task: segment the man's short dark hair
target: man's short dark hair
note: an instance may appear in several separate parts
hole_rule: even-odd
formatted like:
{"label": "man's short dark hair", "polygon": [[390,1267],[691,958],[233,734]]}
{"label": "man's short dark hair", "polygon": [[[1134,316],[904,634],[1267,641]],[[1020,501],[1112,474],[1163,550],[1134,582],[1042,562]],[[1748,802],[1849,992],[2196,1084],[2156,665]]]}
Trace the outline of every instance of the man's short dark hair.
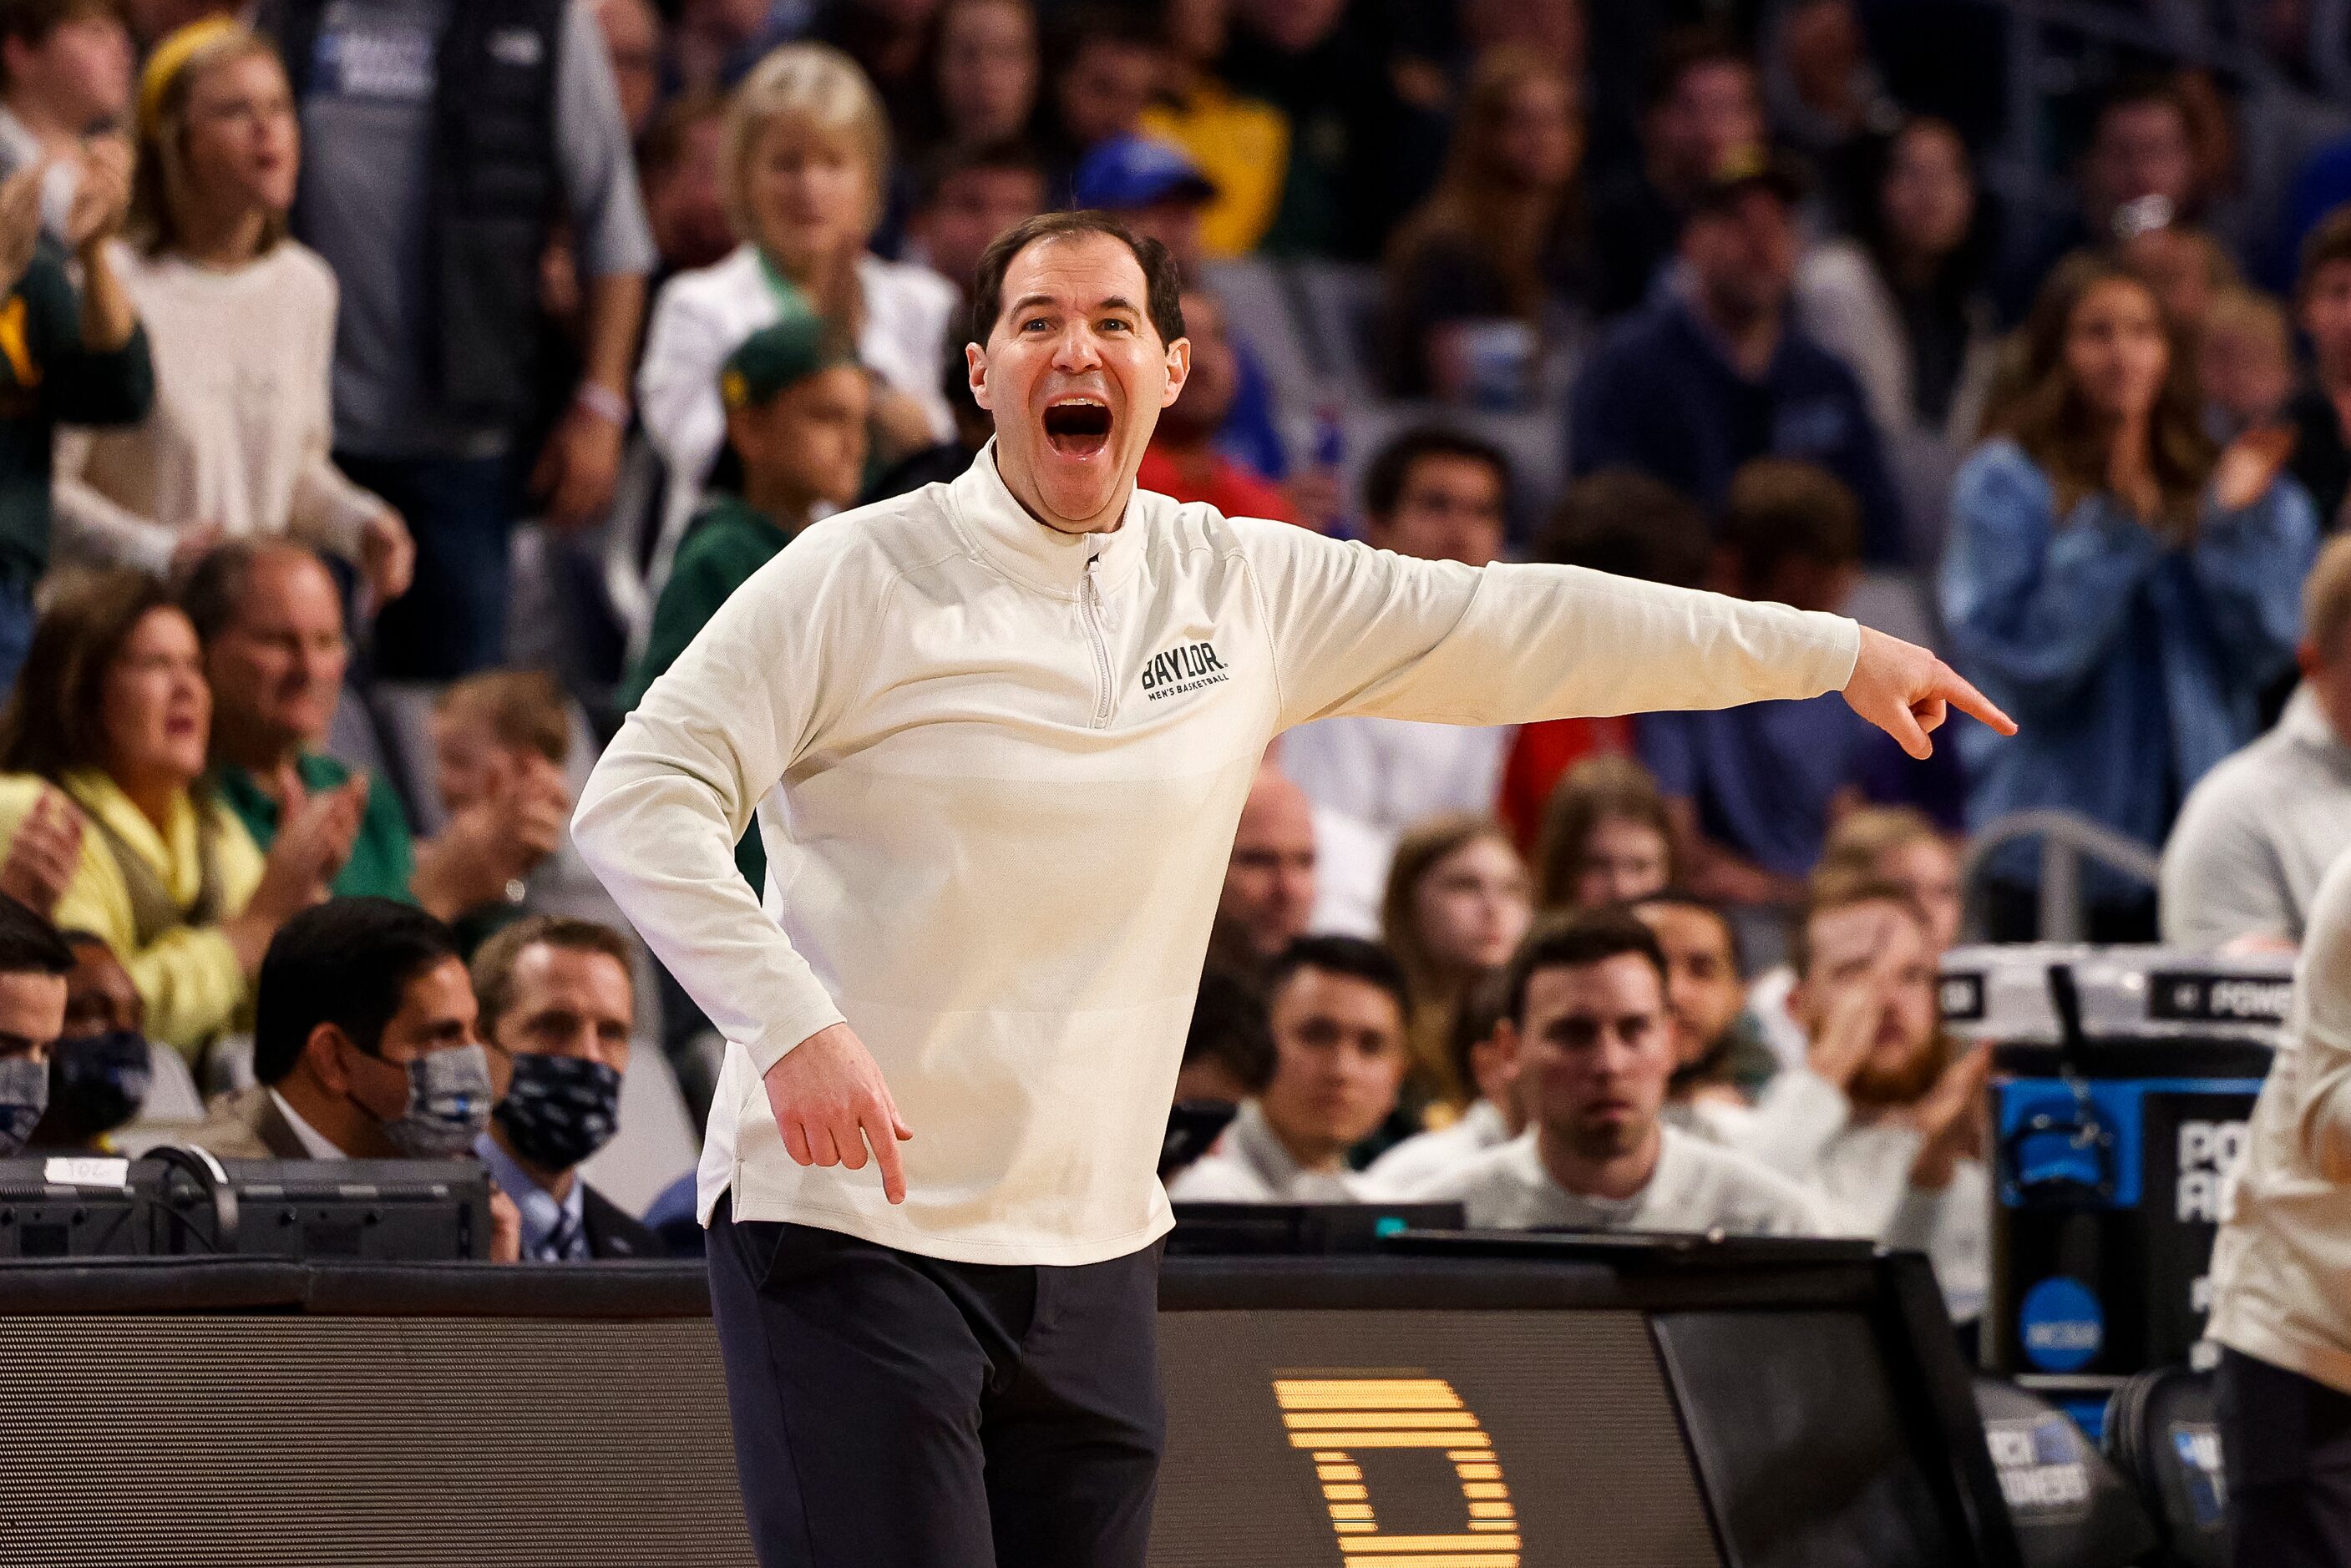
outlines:
{"label": "man's short dark hair", "polygon": [[1550,564],[1573,566],[1677,587],[1695,587],[1705,583],[1710,565],[1712,536],[1704,513],[1681,491],[1652,475],[1620,465],[1601,470],[1571,483],[1562,494],[1534,547],[1533,559]]}
{"label": "man's short dark hair", "polygon": [[255,1071],[261,1083],[276,1085],[290,1072],[316,1027],[331,1023],[364,1052],[376,1053],[388,1023],[400,1012],[408,986],[425,971],[460,954],[454,933],[441,921],[413,906],[385,898],[340,898],[299,912],[282,926],[266,951],[256,984]]}
{"label": "man's short dark hair", "polygon": [[1443,426],[1423,425],[1404,431],[1384,443],[1368,464],[1364,482],[1364,507],[1368,517],[1385,518],[1397,509],[1415,464],[1429,457],[1452,457],[1482,463],[1492,472],[1506,505],[1513,482],[1509,460],[1497,446],[1473,436]]}
{"label": "man's short dark hair", "polygon": [[1204,968],[1181,1059],[1186,1067],[1203,1059],[1219,1063],[1251,1094],[1261,1092],[1272,1078],[1276,1057],[1263,993],[1249,978],[1213,961]]}
{"label": "man's short dark hair", "polygon": [[1722,901],[1684,888],[1670,886],[1631,899],[1627,907],[1635,911],[1651,908],[1683,909],[1703,914],[1712,919],[1724,931],[1735,971],[1743,975],[1746,971],[1744,947],[1737,922],[1732,919]]}
{"label": "man's short dark hair", "polygon": [[1526,999],[1532,977],[1539,972],[1554,968],[1587,968],[1629,953],[1647,960],[1664,985],[1667,969],[1662,949],[1651,929],[1621,907],[1574,911],[1540,923],[1522,943],[1505,970],[1506,1015],[1520,1028],[1526,1026]]}
{"label": "man's short dark hair", "polygon": [[193,625],[202,644],[209,649],[216,639],[238,619],[257,566],[266,556],[290,552],[312,562],[323,572],[332,573],[314,550],[289,539],[263,537],[231,540],[206,553],[180,586],[175,599]]}
{"label": "man's short dark hair", "polygon": [[519,920],[491,936],[475,953],[468,968],[478,1007],[478,1027],[486,1040],[512,1004],[515,971],[522,955],[534,946],[546,946],[559,950],[599,954],[615,961],[634,981],[634,950],[629,939],[612,927],[582,918],[542,914]]}
{"label": "man's short dark hair", "polygon": [[972,172],[1010,172],[1034,175],[1041,183],[1047,181],[1047,169],[1041,155],[1027,140],[1014,137],[974,143],[948,142],[918,165],[915,176],[915,206],[917,211],[933,205],[946,184],[960,175]]}
{"label": "man's short dark hair", "polygon": [[1666,103],[1679,90],[1686,78],[1697,70],[1718,65],[1732,66],[1753,76],[1756,68],[1752,57],[1730,36],[1711,27],[1696,26],[1677,28],[1667,34],[1657,46],[1645,96],[1644,108],[1651,110]]}
{"label": "man's short dark hair", "polygon": [[1339,935],[1310,935],[1295,939],[1269,964],[1264,992],[1269,1000],[1277,998],[1293,975],[1307,969],[1364,981],[1386,992],[1395,1001],[1401,1015],[1409,1020],[1412,1012],[1409,984],[1401,964],[1383,945],[1364,939]]}
{"label": "man's short dark hair", "polygon": [[14,898],[0,894],[0,974],[34,974],[64,975],[73,969],[76,961],[70,946],[51,922]]}
{"label": "man's short dark hair", "polygon": [[[105,17],[121,21],[123,11],[119,0],[0,0],[0,41],[12,40],[38,48],[60,25],[88,17]],[[5,63],[0,63],[0,87],[6,86]]]}
{"label": "man's short dark hair", "polygon": [[2296,290],[2298,296],[2306,296],[2322,268],[2335,263],[2351,262],[2351,202],[2330,209],[2306,234],[2300,247]]}
{"label": "man's short dark hair", "polygon": [[1754,592],[1780,563],[1796,558],[1832,567],[1858,564],[1862,552],[1861,507],[1853,491],[1827,469],[1812,462],[1782,458],[1758,458],[1741,466],[1734,474],[1726,498],[1721,539],[1736,558],[1746,587]]}
{"label": "man's short dark hair", "polygon": [[1180,303],[1183,286],[1177,263],[1160,241],[1134,234],[1116,215],[1096,209],[1040,213],[993,239],[981,255],[976,273],[972,324],[973,341],[986,345],[1001,313],[1003,280],[1013,260],[1029,246],[1040,242],[1093,234],[1106,235],[1126,245],[1143,270],[1146,283],[1145,313],[1164,346],[1186,336]]}
{"label": "man's short dark hair", "polygon": [[1463,992],[1456,1007],[1447,1034],[1447,1055],[1458,1082],[1468,1091],[1474,1091],[1477,1084],[1471,1057],[1477,1046],[1492,1036],[1497,1023],[1508,1014],[1507,975],[1499,971],[1481,974]]}
{"label": "man's short dark hair", "polygon": [[2184,130],[2192,140],[2197,128],[2197,115],[2175,72],[2146,68],[2127,71],[2112,83],[2099,98],[2092,124],[2093,138],[2103,132],[2110,117],[2124,109],[2157,105],[2169,109],[2179,117]]}

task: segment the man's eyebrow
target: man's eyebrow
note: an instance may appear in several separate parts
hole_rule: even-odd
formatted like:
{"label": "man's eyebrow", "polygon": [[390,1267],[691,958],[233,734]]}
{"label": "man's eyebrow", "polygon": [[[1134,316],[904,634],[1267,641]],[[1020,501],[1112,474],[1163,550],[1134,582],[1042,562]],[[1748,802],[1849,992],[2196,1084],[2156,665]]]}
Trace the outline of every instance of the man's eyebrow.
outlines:
{"label": "man's eyebrow", "polygon": [[1008,307],[1009,312],[1016,313],[1040,306],[1051,306],[1059,304],[1058,300],[1047,295],[1033,293],[1018,298]]}
{"label": "man's eyebrow", "polygon": [[[1009,313],[1017,313],[1039,306],[1058,306],[1061,302],[1054,296],[1033,292],[1016,300],[1008,308]],[[1098,311],[1123,310],[1131,313],[1140,314],[1139,307],[1123,296],[1111,296],[1098,302],[1092,309]]]}

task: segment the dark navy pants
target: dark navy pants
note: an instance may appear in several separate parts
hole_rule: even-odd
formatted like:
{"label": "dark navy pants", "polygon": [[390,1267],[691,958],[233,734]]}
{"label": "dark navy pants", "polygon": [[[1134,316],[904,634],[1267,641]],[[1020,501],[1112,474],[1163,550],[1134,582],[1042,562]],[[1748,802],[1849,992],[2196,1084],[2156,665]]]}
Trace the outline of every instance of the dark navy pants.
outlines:
{"label": "dark navy pants", "polygon": [[1159,1246],[1102,1263],[1072,1267],[985,1265],[944,1262],[805,1225],[734,1220],[722,1199],[707,1238],[713,1310],[724,1359],[739,1474],[750,1533],[762,1568],[1143,1568],[1165,1421],[1155,1354]]}
{"label": "dark navy pants", "polygon": [[2217,1416],[2224,1450],[2231,1561],[2241,1568],[2341,1568],[2351,1563],[2351,1395],[2226,1347],[2216,1377]]}
{"label": "dark navy pants", "polygon": [[505,659],[513,529],[524,505],[521,483],[523,459],[510,455],[472,459],[381,459],[339,453],[337,462],[350,478],[377,493],[403,516],[416,545],[414,579],[409,593],[381,610],[374,631],[375,673],[390,680],[449,681],[498,665]]}

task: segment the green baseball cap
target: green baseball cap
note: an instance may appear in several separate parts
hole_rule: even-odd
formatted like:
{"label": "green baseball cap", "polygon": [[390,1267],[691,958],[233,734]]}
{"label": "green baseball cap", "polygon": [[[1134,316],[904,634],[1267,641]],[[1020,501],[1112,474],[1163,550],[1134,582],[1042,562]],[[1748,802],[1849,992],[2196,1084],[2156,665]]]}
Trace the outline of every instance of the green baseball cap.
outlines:
{"label": "green baseball cap", "polygon": [[725,362],[720,379],[721,400],[728,410],[765,403],[795,384],[832,367],[857,363],[854,347],[845,334],[821,317],[799,313],[755,331],[733,350]]}

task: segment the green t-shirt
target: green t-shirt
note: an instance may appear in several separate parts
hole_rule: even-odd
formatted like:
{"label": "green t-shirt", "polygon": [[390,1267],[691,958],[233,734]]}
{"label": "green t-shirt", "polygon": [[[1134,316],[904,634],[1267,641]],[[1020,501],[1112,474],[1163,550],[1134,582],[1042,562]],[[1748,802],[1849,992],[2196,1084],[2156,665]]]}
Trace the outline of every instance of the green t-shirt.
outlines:
{"label": "green t-shirt", "polygon": [[[410,884],[413,869],[413,836],[396,793],[381,777],[371,777],[364,811],[349,860],[329,888],[336,897],[378,896],[413,902]],[[210,777],[216,797],[238,817],[265,854],[274,843],[280,815],[278,803],[262,789],[248,769],[235,766],[215,768]],[[327,754],[304,751],[296,761],[296,774],[306,789],[314,794],[339,787],[351,778],[351,770]]]}
{"label": "green t-shirt", "polygon": [[[644,649],[622,691],[622,701],[632,711],[654,680],[666,671],[734,591],[789,545],[793,534],[735,495],[716,492],[688,527],[655,607]],[[755,890],[764,894],[766,860],[756,822],[747,828],[737,849],[737,864]]]}

